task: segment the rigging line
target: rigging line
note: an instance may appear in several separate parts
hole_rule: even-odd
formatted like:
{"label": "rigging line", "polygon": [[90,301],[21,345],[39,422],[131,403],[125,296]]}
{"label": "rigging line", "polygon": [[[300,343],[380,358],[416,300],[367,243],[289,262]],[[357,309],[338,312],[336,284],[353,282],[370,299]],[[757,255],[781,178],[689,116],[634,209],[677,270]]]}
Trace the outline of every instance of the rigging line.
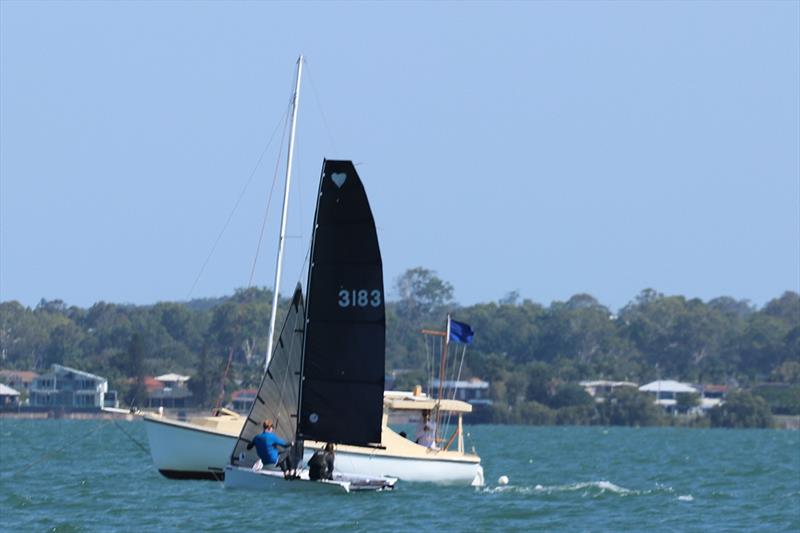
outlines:
{"label": "rigging line", "polygon": [[431,360],[431,355],[433,352],[433,340],[426,335],[424,340],[426,349],[425,353],[426,357],[425,373],[426,385],[426,390],[430,392],[431,382],[431,370],[432,365]]}
{"label": "rigging line", "polygon": [[431,362],[430,364],[431,354],[433,349],[432,344],[432,340],[423,334],[425,346],[425,353],[424,380],[425,390],[428,391],[430,390],[430,370]]}
{"label": "rigging line", "polygon": [[295,285],[300,284],[303,277],[303,272],[309,262],[310,255],[311,249],[311,240],[309,242],[303,263],[300,267],[297,280]]}
{"label": "rigging line", "polygon": [[438,346],[439,342],[439,337],[432,337],[431,340],[431,361],[429,369],[428,384],[428,393],[430,397],[433,397],[432,393],[433,387],[433,381],[435,374],[435,369],[437,358],[441,352],[441,348]]}
{"label": "rigging line", "polygon": [[338,149],[335,142],[326,118],[313,78],[312,71],[308,62],[307,59],[304,59],[308,76],[317,105],[319,111],[327,134],[332,147],[335,153],[338,153]]}
{"label": "rigging line", "polygon": [[[462,373],[463,368],[463,364],[467,347],[466,343],[463,347],[458,373],[456,378],[456,382],[457,384],[460,380]],[[453,399],[455,399],[456,392],[456,388],[454,387],[453,395]]]}
{"label": "rigging line", "polygon": [[63,446],[51,451],[43,453],[39,458],[10,473],[10,476],[14,476],[29,468],[52,458],[70,446],[74,446],[75,444],[84,440],[98,431],[103,425],[97,424],[94,429],[85,433],[80,437],[78,439],[66,442]]}
{"label": "rigging line", "polygon": [[230,223],[258,169],[264,156],[271,145],[282,121],[279,119],[267,143],[261,153],[235,203],[213,245],[190,289],[186,300],[190,300],[195,288],[206,268],[228,226]]}
{"label": "rigging line", "polygon": [[224,397],[225,382],[231,365],[234,354],[234,349],[232,345],[229,349],[229,354],[226,366],[221,381],[220,393],[217,400],[216,405],[214,410],[217,411],[220,407]]}
{"label": "rigging line", "polygon": [[[445,381],[452,381],[452,379],[455,375],[455,368],[457,364],[458,357],[457,352],[458,347],[456,344],[453,348],[455,352],[451,362],[452,364],[449,373],[446,369],[445,376]],[[442,428],[449,429],[450,422],[452,413],[448,411],[446,415],[444,423]],[[442,391],[442,395],[446,400],[446,386]],[[454,392],[455,394],[456,387],[456,383],[452,383]],[[449,351],[448,356],[449,358]]]}
{"label": "rigging line", "polygon": [[[463,348],[460,360],[458,373],[455,380],[453,390],[452,399],[455,400],[459,382],[462,374],[463,366],[463,362],[464,362],[467,345],[465,344]],[[448,413],[448,419],[447,424],[449,427],[450,419],[450,413]],[[456,355],[455,360],[457,357],[457,353]]]}
{"label": "rigging line", "polygon": [[270,207],[280,166],[281,155],[283,148],[283,144],[286,137],[286,131],[288,123],[290,105],[284,115],[284,126],[275,166],[272,183],[268,197],[267,204],[261,226],[255,254],[247,287],[251,287],[254,277],[261,246],[267,222]]}
{"label": "rigging line", "polygon": [[125,430],[118,422],[117,420],[112,418],[112,421],[117,428],[124,434],[128,437],[128,439],[138,446],[146,455],[150,455],[150,451],[142,444]]}

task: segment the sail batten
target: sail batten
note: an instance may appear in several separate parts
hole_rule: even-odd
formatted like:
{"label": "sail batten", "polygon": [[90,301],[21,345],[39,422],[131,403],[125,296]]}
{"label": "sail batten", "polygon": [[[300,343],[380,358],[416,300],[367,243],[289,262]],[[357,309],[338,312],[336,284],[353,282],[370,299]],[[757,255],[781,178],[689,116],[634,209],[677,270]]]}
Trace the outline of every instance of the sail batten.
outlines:
{"label": "sail batten", "polygon": [[366,445],[380,442],[385,366],[385,311],[382,263],[374,221],[364,188],[352,162],[326,160],[323,164],[314,228],[309,274],[303,364],[303,379],[297,437],[319,441],[356,445]]}

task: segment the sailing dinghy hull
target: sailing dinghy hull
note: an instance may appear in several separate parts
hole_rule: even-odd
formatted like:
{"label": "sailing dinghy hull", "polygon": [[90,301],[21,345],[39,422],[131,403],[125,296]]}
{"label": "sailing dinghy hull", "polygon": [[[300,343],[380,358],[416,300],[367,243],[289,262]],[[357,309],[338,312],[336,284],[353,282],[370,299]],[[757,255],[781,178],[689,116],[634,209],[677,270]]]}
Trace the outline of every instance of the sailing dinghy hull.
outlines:
{"label": "sailing dinghy hull", "polygon": [[335,492],[380,491],[393,490],[397,479],[388,477],[380,477],[360,476],[349,474],[334,474],[334,480],[310,480],[307,471],[300,472],[299,478],[287,480],[280,471],[266,469],[255,471],[249,468],[226,466],[224,488],[283,492],[290,490],[324,492]]}

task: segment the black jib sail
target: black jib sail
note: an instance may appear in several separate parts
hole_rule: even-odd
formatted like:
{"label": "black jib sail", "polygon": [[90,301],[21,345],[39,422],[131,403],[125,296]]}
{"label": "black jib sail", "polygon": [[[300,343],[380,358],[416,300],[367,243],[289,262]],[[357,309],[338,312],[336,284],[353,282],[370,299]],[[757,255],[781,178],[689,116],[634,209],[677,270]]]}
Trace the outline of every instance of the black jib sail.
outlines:
{"label": "black jib sail", "polygon": [[302,290],[298,284],[293,296],[291,306],[280,333],[268,367],[231,457],[231,465],[252,466],[258,458],[255,448],[247,450],[247,444],[257,435],[263,431],[262,424],[265,419],[271,419],[275,425],[274,433],[287,442],[294,441],[296,432],[296,414],[302,354],[303,329],[305,317]]}
{"label": "black jib sail", "polygon": [[298,438],[343,444],[362,445],[380,443],[385,364],[385,314],[382,263],[374,221],[363,185],[351,161],[326,160],[323,164],[314,228],[308,284],[306,333],[303,361]]}

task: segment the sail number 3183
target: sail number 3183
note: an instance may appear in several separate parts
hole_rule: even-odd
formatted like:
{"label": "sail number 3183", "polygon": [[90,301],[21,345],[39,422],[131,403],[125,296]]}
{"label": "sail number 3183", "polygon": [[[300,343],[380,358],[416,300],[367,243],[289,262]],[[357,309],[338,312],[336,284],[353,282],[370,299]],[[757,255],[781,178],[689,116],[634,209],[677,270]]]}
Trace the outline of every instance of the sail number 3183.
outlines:
{"label": "sail number 3183", "polygon": [[380,290],[373,290],[369,291],[364,289],[360,289],[347,290],[343,289],[338,292],[339,299],[338,304],[341,308],[356,307],[379,307],[382,303],[382,295]]}

